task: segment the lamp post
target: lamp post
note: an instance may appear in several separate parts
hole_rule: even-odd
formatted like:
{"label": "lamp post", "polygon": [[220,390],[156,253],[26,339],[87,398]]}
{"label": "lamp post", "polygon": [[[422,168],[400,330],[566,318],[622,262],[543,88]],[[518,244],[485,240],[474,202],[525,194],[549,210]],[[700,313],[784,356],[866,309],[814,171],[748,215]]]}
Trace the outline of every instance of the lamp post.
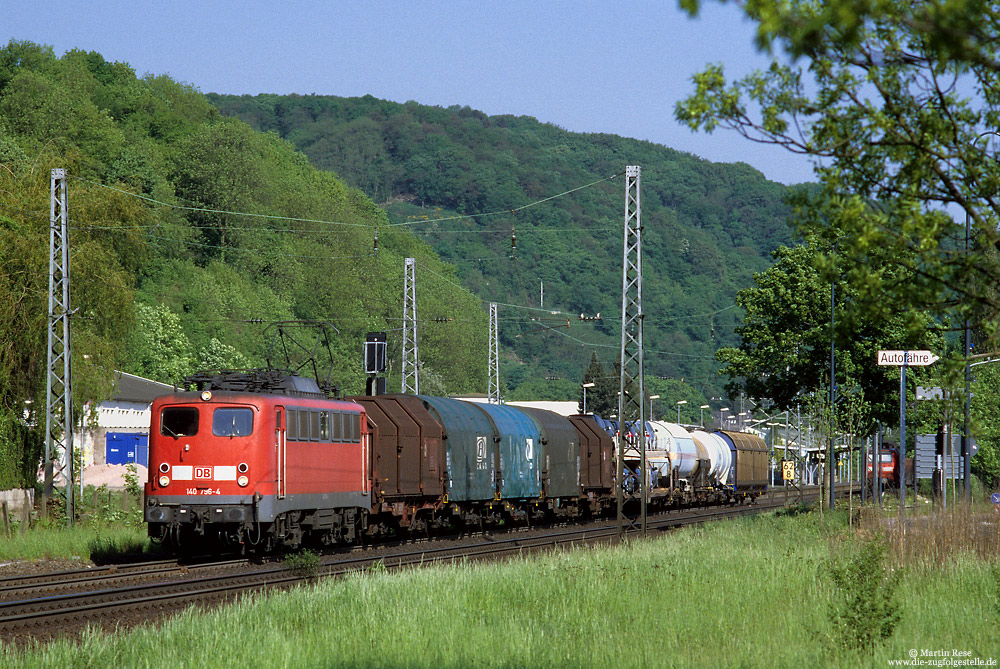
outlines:
{"label": "lamp post", "polygon": [[726,414],[728,414],[730,410],[727,406],[720,409],[720,422],[724,430],[727,426],[726,419]]}
{"label": "lamp post", "polygon": [[[829,509],[834,510],[835,504],[833,459],[834,455],[835,403],[836,383],[835,378],[835,280],[831,277],[831,316],[830,337],[831,341],[830,354],[830,439],[827,457]],[[905,463],[905,441],[901,446],[901,462]],[[905,464],[900,467],[904,473],[900,480],[905,482]],[[839,238],[834,247],[835,253],[839,247]]]}
{"label": "lamp post", "polygon": [[708,408],[710,408],[710,405],[706,404],[700,405],[700,409],[699,426],[704,429],[703,415],[703,411]]}
{"label": "lamp post", "polygon": [[653,400],[660,399],[661,396],[657,394],[658,395],[652,395],[649,397],[650,403],[649,421],[653,421]]}
{"label": "lamp post", "polygon": [[687,400],[681,400],[676,402],[677,406],[677,423],[680,424],[680,409],[681,405],[684,405],[688,403]]}
{"label": "lamp post", "polygon": [[587,393],[587,389],[595,387],[595,383],[591,382],[582,384],[583,392],[583,414],[587,415],[586,401]]}

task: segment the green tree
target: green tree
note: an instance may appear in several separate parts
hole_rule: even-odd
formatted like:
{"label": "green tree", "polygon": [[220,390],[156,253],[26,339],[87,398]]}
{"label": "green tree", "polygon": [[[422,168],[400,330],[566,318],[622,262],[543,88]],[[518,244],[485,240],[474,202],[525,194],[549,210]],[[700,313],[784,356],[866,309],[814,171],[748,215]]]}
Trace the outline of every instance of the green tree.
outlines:
{"label": "green tree", "polygon": [[[548,379],[535,377],[521,384],[507,395],[505,399],[514,401],[518,400],[529,401],[541,400],[552,401],[570,401],[573,395],[578,393],[578,385],[570,380],[566,379]],[[590,409],[589,402],[590,397],[588,393],[588,410]]]}
{"label": "green tree", "polygon": [[208,345],[199,349],[196,366],[198,370],[236,370],[249,368],[250,364],[246,357],[235,348],[221,342],[213,336]]}
{"label": "green tree", "polygon": [[[606,418],[618,412],[618,391],[619,383],[618,379],[608,373],[597,358],[596,353],[592,353],[590,364],[584,371],[582,384],[593,383],[594,387],[586,389],[587,395],[587,412],[600,415]],[[579,410],[583,413],[583,390],[581,385],[580,399],[578,404]]]}
{"label": "green tree", "polygon": [[[38,464],[37,445],[43,442],[46,376],[49,217],[35,215],[40,203],[49,202],[49,175],[54,157],[46,153],[36,155],[32,163],[16,161],[0,167],[0,191],[4,194],[0,216],[0,454],[5,470],[24,485],[32,485]],[[72,283],[70,305],[75,315],[70,319],[73,342],[73,373],[75,418],[82,417],[81,405],[92,399],[103,399],[110,391],[115,361],[130,323],[129,308],[132,297],[130,280],[111,247],[100,242],[85,229],[94,199],[81,192],[69,240]],[[126,210],[117,211],[125,223],[129,217]]]}
{"label": "green tree", "polygon": [[[226,122],[202,126],[179,142],[175,151],[173,180],[181,197],[200,208],[191,214],[195,224],[201,229],[208,255],[220,258],[225,263],[229,249],[240,246],[248,235],[246,229],[261,228],[255,219],[237,216],[234,212],[263,213],[259,211],[258,198],[265,185],[262,162],[267,142],[243,123]],[[238,254],[238,260],[244,262],[253,256]]]}
{"label": "green tree", "polygon": [[[1000,220],[1000,142],[994,133],[1000,122],[1000,11],[993,3],[938,0],[917,3],[865,2],[856,0],[735,3],[758,24],[758,44],[765,48],[784,51],[795,60],[775,59],[768,69],[728,83],[721,66],[713,65],[694,77],[695,92],[676,106],[677,120],[709,132],[719,127],[730,128],[755,141],[779,145],[815,158],[826,222],[846,239],[840,248],[858,262],[860,284],[882,295],[882,302],[919,310],[929,308],[959,324],[967,317],[975,323],[980,344],[995,346],[1000,305],[995,287],[1000,279],[1000,261],[995,251]],[[885,261],[906,271],[906,281],[894,281],[884,276]],[[965,217],[971,222],[972,252],[964,253]],[[684,5],[694,12],[699,1],[684,0]],[[804,215],[804,227],[809,228],[817,219]],[[800,212],[815,203],[802,198]],[[945,212],[959,210],[957,222]]]}
{"label": "green tree", "polygon": [[[580,378],[588,358],[579,356],[579,341],[615,348],[619,342],[621,181],[600,181],[622,171],[624,156],[643,166],[643,217],[646,246],[644,298],[647,314],[643,338],[648,349],[672,353],[645,357],[648,374],[703,379],[721,393],[714,353],[717,344],[733,344],[737,312],[731,308],[736,292],[769,264],[768,255],[778,244],[790,242],[784,186],[768,182],[748,165],[714,165],[662,146],[609,135],[594,136],[571,133],[529,117],[492,116],[464,107],[439,108],[411,103],[399,104],[376,99],[323,96],[208,96],[223,112],[290,140],[317,166],[335,173],[384,204],[389,220],[415,231],[455,268],[454,277],[483,300],[544,307],[572,314],[603,315],[603,321],[573,321],[571,331],[538,328],[539,321],[504,319],[499,338],[521,372],[503,375],[515,391],[527,369],[565,378]],[[510,210],[566,190],[573,193],[515,213]],[[544,283],[544,305],[540,305],[540,283]],[[516,231],[516,252],[510,241]]]}
{"label": "green tree", "polygon": [[[755,276],[755,286],[739,292],[738,302],[746,313],[744,321],[736,330],[742,341],[739,346],[721,348],[716,356],[727,366],[723,370],[731,379],[730,394],[743,390],[751,397],[771,400],[780,409],[791,408],[801,397],[829,387],[830,344],[835,344],[837,385],[844,391],[856,386],[862,398],[869,398],[862,411],[856,406],[849,419],[870,428],[873,420],[891,423],[898,400],[898,383],[891,371],[877,365],[877,350],[882,349],[929,348],[940,350],[942,342],[928,327],[930,319],[920,313],[924,326],[914,331],[920,334],[914,340],[904,324],[914,315],[873,310],[852,280],[853,263],[850,258],[842,258],[827,242],[813,238],[808,245],[780,248],[775,253],[776,263],[768,270]],[[831,330],[831,289],[833,293],[835,330]],[[841,420],[849,418],[841,411]]]}
{"label": "green tree", "polygon": [[[698,424],[699,420],[705,419],[710,422],[712,417],[711,410],[706,418],[704,411],[699,408],[707,402],[707,398],[692,385],[683,379],[665,379],[647,376],[644,380],[644,391],[647,396],[647,404],[645,408],[650,415],[657,420],[672,422],[677,420],[677,409],[680,408],[680,421],[685,424]],[[649,405],[649,396],[659,395],[658,399],[653,400]],[[686,404],[677,404],[683,400]]]}
{"label": "green tree", "polygon": [[179,317],[163,305],[148,306],[137,302],[135,306],[136,316],[136,326],[129,348],[129,356],[128,371],[137,375],[167,383],[179,383],[184,377],[193,371],[194,362],[192,349],[188,338],[183,331]]}
{"label": "green tree", "polygon": [[972,460],[971,465],[973,471],[991,489],[995,489],[1000,480],[1000,427],[996,420],[996,408],[1000,403],[1000,363],[979,365],[974,368],[975,381],[972,387],[973,395],[971,402],[971,410],[979,450]]}
{"label": "green tree", "polygon": [[[115,368],[171,382],[195,370],[195,364],[230,367],[262,364],[270,341],[262,337],[267,322],[303,319],[334,321],[341,332],[333,343],[333,381],[356,393],[364,387],[357,351],[366,331],[389,330],[400,313],[403,257],[415,257],[446,281],[422,283],[421,303],[438,312],[457,309],[464,316],[422,336],[421,353],[433,374],[431,386],[459,392],[484,387],[485,317],[477,300],[461,289],[454,272],[406,228],[388,229],[388,217],[367,198],[332,174],[318,171],[288,143],[273,134],[260,134],[234,119],[223,119],[202,94],[163,75],[138,78],[126,63],[109,63],[98,53],[73,50],[57,58],[50,48],[15,40],[0,48],[0,487],[34,483],[44,422],[49,222],[48,211],[50,168],[66,168],[69,176],[74,401],[79,405],[109,397]],[[359,172],[371,175],[379,158],[373,147],[360,147]],[[249,217],[190,209],[197,204],[265,215]],[[373,228],[381,225],[379,254],[374,253]]]}

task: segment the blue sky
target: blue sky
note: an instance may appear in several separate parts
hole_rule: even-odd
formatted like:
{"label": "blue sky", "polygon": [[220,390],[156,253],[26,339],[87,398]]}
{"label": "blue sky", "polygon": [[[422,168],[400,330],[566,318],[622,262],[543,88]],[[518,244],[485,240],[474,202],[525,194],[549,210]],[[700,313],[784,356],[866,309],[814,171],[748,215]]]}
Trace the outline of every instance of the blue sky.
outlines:
{"label": "blue sky", "polygon": [[710,3],[692,20],[672,2],[514,1],[390,2],[385,0],[344,2],[223,2],[184,0],[154,3],[114,0],[60,3],[47,7],[23,0],[6,0],[0,8],[0,40],[28,40],[52,46],[58,55],[72,48],[97,51],[109,60],[127,62],[139,73],[167,74],[206,92],[239,94],[288,93],[358,96],[367,94],[399,102],[410,100],[432,105],[466,105],[490,114],[528,115],[575,132],[603,132],[652,141],[717,162],[747,162],[770,179],[787,184],[813,180],[809,161],[779,148],[757,145],[728,130],[695,134],[673,120],[674,104],[692,91],[691,77],[708,63],[723,63],[729,77],[741,75],[768,63],[753,47],[753,27],[736,7]]}

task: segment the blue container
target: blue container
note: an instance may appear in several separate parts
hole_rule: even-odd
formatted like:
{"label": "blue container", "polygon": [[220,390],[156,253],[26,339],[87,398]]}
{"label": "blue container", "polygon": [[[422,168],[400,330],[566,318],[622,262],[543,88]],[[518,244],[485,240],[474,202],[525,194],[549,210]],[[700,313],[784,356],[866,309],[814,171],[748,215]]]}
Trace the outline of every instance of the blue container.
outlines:
{"label": "blue container", "polygon": [[494,404],[470,403],[490,418],[499,436],[500,490],[501,497],[505,499],[523,499],[540,497],[542,492],[541,471],[541,436],[539,428],[527,413],[515,407]]}
{"label": "blue container", "polygon": [[136,433],[116,433],[108,432],[106,436],[106,456],[105,463],[110,464],[123,464],[134,463],[144,466],[148,466],[148,435]]}
{"label": "blue container", "polygon": [[497,442],[494,425],[488,416],[471,404],[454,399],[416,395],[444,429],[443,437],[447,470],[446,477],[449,499],[455,501],[482,501],[493,500],[499,492],[496,480],[496,467],[498,463]]}
{"label": "blue container", "polygon": [[570,420],[553,412],[536,408],[518,407],[535,421],[541,434],[542,444],[542,472],[543,492],[548,498],[575,497],[580,496],[581,476],[581,435]]}
{"label": "blue container", "polygon": [[613,440],[617,440],[618,434],[618,421],[606,419],[596,414],[593,414],[594,422],[603,429],[611,436]]}

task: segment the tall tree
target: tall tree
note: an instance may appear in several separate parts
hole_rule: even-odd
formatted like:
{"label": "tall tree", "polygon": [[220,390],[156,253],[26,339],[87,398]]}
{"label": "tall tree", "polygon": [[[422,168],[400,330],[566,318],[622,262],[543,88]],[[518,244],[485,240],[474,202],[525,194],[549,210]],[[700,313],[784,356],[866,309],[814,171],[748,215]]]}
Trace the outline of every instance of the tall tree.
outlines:
{"label": "tall tree", "polygon": [[[784,51],[788,57],[774,60],[768,69],[728,83],[721,66],[711,66],[694,78],[695,92],[676,106],[676,118],[696,129],[730,128],[755,141],[779,145],[813,157],[827,204],[845,249],[869,271],[862,281],[886,299],[952,316],[955,325],[973,318],[981,342],[995,347],[1000,301],[994,288],[1000,279],[1000,261],[994,247],[1000,242],[1000,137],[995,132],[1000,120],[1000,8],[991,2],[935,0],[907,3],[836,0],[820,3],[803,0],[786,2],[738,0],[735,4],[758,23],[758,44],[764,48]],[[905,283],[886,280],[879,262],[886,260],[908,271]],[[971,252],[965,253],[966,218],[971,224]],[[684,6],[695,12],[699,0],[683,0]]]}
{"label": "tall tree", "polygon": [[137,374],[166,383],[178,383],[187,375],[194,371],[194,357],[190,341],[184,333],[178,316],[167,307],[161,305],[151,306],[136,303],[136,315],[137,327],[134,332],[130,347],[130,359],[127,366]]}
{"label": "tall tree", "polygon": [[868,427],[874,419],[890,423],[898,401],[898,381],[889,370],[876,364],[878,349],[941,348],[941,338],[929,329],[930,320],[926,314],[917,314],[924,326],[911,332],[905,325],[914,316],[906,310],[875,310],[865,303],[865,295],[851,283],[851,259],[836,255],[837,264],[827,265],[823,259],[823,253],[838,253],[826,242],[813,238],[808,245],[782,248],[775,252],[776,263],[766,271],[755,276],[755,286],[739,292],[738,302],[746,313],[744,323],[736,329],[742,340],[740,346],[721,348],[716,357],[727,365],[723,371],[731,377],[730,393],[744,390],[750,397],[771,399],[779,408],[790,408],[805,395],[829,388],[831,343],[836,350],[835,371],[837,386],[842,389],[858,388],[861,397],[869,398],[861,409]]}
{"label": "tall tree", "polygon": [[579,409],[583,413],[583,392],[586,392],[587,402],[586,408],[588,413],[598,414],[606,418],[613,414],[617,414],[618,408],[617,394],[618,390],[618,384],[615,378],[607,373],[604,367],[598,360],[596,354],[592,353],[591,360],[583,375],[582,384],[594,383],[594,387],[584,390],[581,385],[580,399],[578,403]]}

